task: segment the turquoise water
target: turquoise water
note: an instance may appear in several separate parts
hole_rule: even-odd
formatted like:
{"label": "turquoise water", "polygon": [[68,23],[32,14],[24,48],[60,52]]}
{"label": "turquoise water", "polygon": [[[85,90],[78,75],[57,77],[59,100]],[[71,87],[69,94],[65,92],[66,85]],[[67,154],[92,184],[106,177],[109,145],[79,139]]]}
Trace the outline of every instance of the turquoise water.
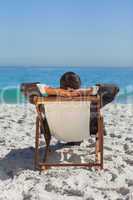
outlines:
{"label": "turquoise water", "polygon": [[60,77],[64,72],[69,71],[73,71],[79,74],[81,78],[82,82],[82,87],[86,87],[89,86],[94,85],[97,83],[113,83],[117,84],[120,88],[120,92],[116,100],[116,102],[125,103],[132,103],[133,101],[133,68],[123,67],[122,68],[118,67],[64,67],[0,67],[0,102],[11,103],[21,103],[25,101],[24,97],[20,94],[19,87],[22,82],[38,82],[45,83],[54,87],[58,87],[59,85],[59,81]]}

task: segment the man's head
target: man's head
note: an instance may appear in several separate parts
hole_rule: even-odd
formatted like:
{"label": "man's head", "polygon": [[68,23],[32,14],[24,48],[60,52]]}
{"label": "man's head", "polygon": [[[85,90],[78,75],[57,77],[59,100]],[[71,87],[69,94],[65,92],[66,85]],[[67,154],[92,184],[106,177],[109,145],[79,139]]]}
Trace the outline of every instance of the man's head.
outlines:
{"label": "man's head", "polygon": [[79,75],[75,74],[77,73],[71,72],[67,72],[63,74],[60,79],[60,88],[65,89],[71,88],[74,89],[79,89],[81,85],[81,81]]}

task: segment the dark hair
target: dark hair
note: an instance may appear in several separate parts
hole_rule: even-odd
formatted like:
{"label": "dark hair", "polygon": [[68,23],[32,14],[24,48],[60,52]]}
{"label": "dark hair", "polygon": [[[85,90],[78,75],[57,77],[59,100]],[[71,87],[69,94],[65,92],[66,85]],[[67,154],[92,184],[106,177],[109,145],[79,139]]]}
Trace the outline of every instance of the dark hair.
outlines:
{"label": "dark hair", "polygon": [[60,79],[60,88],[65,89],[70,88],[75,89],[79,89],[81,85],[81,81],[79,75],[75,74],[77,73],[71,72],[67,72],[63,74]]}

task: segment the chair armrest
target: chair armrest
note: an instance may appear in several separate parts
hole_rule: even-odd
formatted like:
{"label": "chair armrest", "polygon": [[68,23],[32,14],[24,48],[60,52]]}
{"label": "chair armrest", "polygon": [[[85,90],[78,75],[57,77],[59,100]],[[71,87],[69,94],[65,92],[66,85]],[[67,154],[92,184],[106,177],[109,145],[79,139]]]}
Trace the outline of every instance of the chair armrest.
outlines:
{"label": "chair armrest", "polygon": [[71,97],[67,97],[55,96],[41,97],[35,96],[33,100],[34,104],[45,104],[45,102],[55,102],[59,101],[57,102],[72,101],[88,101],[98,103],[100,104],[100,98],[97,94],[97,96],[87,96]]}

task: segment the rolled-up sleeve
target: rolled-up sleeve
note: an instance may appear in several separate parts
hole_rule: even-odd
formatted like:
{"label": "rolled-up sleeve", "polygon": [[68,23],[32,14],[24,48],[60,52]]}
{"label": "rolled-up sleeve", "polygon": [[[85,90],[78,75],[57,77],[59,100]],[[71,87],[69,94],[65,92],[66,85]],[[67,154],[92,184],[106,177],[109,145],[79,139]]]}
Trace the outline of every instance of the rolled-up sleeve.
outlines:
{"label": "rolled-up sleeve", "polygon": [[49,88],[49,86],[45,84],[37,84],[37,86],[39,90],[43,97],[44,96],[48,96],[47,91],[46,93],[46,88]]}

